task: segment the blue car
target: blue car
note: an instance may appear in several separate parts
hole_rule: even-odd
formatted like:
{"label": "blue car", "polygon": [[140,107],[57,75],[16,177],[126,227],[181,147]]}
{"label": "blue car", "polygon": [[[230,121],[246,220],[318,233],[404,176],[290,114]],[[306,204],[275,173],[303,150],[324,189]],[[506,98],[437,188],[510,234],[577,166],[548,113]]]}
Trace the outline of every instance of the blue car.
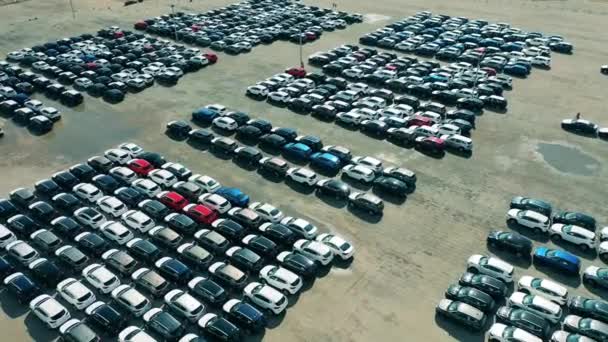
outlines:
{"label": "blue car", "polygon": [[573,274],[579,275],[581,263],[580,259],[574,255],[565,251],[547,248],[541,246],[534,249],[533,258],[534,262],[551,267],[557,271],[564,271]]}
{"label": "blue car", "polygon": [[192,117],[193,121],[205,123],[211,123],[215,118],[219,116],[219,114],[217,111],[207,108],[199,108],[192,113]]}
{"label": "blue car", "polygon": [[316,152],[311,157],[311,161],[310,165],[320,170],[327,172],[336,172],[340,170],[341,164],[340,159],[336,156],[332,154],[328,153]]}
{"label": "blue car", "polygon": [[530,73],[529,72],[527,68],[520,64],[508,64],[504,67],[503,71],[505,74],[519,76],[526,76]]}
{"label": "blue car", "polygon": [[289,143],[283,146],[283,153],[285,157],[290,157],[302,160],[308,160],[312,153],[312,149],[308,146],[302,143]]}
{"label": "blue car", "polygon": [[249,196],[244,193],[238,188],[226,187],[222,187],[215,192],[215,193],[225,198],[230,202],[232,206],[242,207],[246,207],[249,203]]}

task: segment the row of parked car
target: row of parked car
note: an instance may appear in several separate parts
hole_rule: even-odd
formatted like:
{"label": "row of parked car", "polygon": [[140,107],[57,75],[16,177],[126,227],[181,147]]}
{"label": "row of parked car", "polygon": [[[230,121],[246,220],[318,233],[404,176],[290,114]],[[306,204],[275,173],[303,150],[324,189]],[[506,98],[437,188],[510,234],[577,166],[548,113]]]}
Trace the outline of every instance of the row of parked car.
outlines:
{"label": "row of parked car", "polygon": [[[9,199],[0,199],[0,221],[6,221],[6,226],[0,224],[0,246],[7,250],[8,257],[0,257],[0,270],[6,286],[21,302],[29,303],[33,313],[51,328],[58,328],[65,339],[72,341],[96,341],[100,340],[89,324],[122,341],[154,341],[142,328],[126,327],[128,318],[142,317],[148,329],[166,340],[176,340],[184,335],[187,321],[197,323],[204,333],[222,340],[236,341],[241,337],[240,329],[255,332],[265,329],[267,315],[283,313],[287,304],[286,296],[300,292],[304,280],[315,276],[319,268],[331,264],[334,258],[347,261],[353,260],[354,246],[337,235],[319,232],[317,227],[304,219],[285,216],[279,209],[268,203],[249,203],[249,198],[238,189],[223,187],[210,176],[194,175],[182,165],[166,161],[159,154],[143,151],[138,145],[127,143],[83,163],[56,173],[49,179],[36,182],[34,189],[20,188],[11,192]],[[38,285],[57,290],[59,297],[87,315],[86,323],[72,319],[68,309]],[[141,292],[163,299],[166,305],[163,309],[153,308],[150,299]],[[95,293],[112,297],[111,303],[104,303]],[[179,341],[195,341],[196,337],[189,333]],[[228,298],[242,294],[244,300]]]}
{"label": "row of parked car", "polygon": [[568,131],[593,137],[597,137],[601,139],[608,139],[608,127],[601,128],[593,122],[585,119],[576,118],[572,119],[566,119],[562,120],[561,125],[562,129]]}
{"label": "row of parked car", "polygon": [[452,17],[445,15],[435,15],[425,11],[390,24],[385,27],[361,37],[359,43],[414,54],[426,57],[434,57],[441,60],[450,61],[462,61],[488,69],[498,73],[502,72],[519,77],[525,77],[530,74],[532,67],[549,69],[551,65],[551,52],[572,53],[573,47],[571,43],[565,41],[563,37],[555,35],[548,35],[538,32],[528,32],[505,23],[490,23],[485,20],[478,19],[474,20],[463,17]]}
{"label": "row of parked car", "polygon": [[[206,66],[217,62],[217,56],[212,53],[202,53],[198,48],[188,48],[182,45],[121,29],[114,26],[98,31],[97,35],[85,34],[11,52],[7,56],[7,60],[30,68],[36,73],[42,74],[46,77],[32,77],[31,82],[51,95],[59,92],[56,87],[72,86],[95,97],[101,97],[112,104],[123,101],[127,91],[138,92],[143,90],[157,82],[167,85],[174,85],[185,73],[197,71]],[[55,78],[58,83],[51,82],[48,78]]]}
{"label": "row of parked car", "polygon": [[275,1],[263,0],[265,1],[244,1],[202,13],[187,13],[179,12],[139,21],[134,24],[135,29],[177,40],[202,47],[208,47],[217,51],[223,51],[229,54],[237,54],[249,52],[256,46],[260,44],[270,44],[278,40],[288,40],[295,43],[306,43],[319,39],[324,31],[333,31],[337,29],[345,29],[349,25],[363,21],[361,15],[334,11],[287,0]]}
{"label": "row of parked car", "polygon": [[[515,287],[515,292],[509,294],[509,286],[514,282],[514,266],[495,257],[480,255],[472,255],[467,262],[467,271],[460,278],[457,284],[450,285],[445,292],[445,299],[440,300],[436,308],[436,314],[454,321],[476,331],[485,330],[494,315],[494,321],[488,331],[487,341],[496,342],[516,341],[525,342],[539,342],[549,340],[553,342],[582,341],[604,341],[608,339],[608,303],[600,300],[578,296],[569,296],[567,288],[551,280],[525,275],[520,277]],[[488,238],[488,243],[494,243],[496,235],[502,232],[492,232]],[[504,239],[502,247],[510,248],[508,240]],[[586,272],[593,272],[598,268],[591,265]],[[506,298],[506,305],[499,307],[499,302]]]}

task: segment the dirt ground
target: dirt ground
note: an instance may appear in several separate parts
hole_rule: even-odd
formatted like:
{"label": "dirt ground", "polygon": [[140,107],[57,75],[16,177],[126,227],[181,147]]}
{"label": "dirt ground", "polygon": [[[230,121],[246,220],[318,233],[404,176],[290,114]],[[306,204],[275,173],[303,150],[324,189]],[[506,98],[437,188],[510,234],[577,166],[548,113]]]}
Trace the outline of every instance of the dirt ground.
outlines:
{"label": "dirt ground", "polygon": [[[0,195],[36,181],[123,141],[132,141],[227,183],[244,189],[253,199],[272,202],[288,213],[310,219],[325,231],[336,231],[355,242],[357,257],[349,269],[335,268],[299,297],[280,324],[265,332],[265,341],[480,341],[484,338],[434,318],[434,307],[449,284],[455,282],[463,271],[466,258],[473,253],[488,253],[484,240],[490,229],[505,229],[505,215],[510,197],[518,193],[550,200],[556,207],[592,212],[601,224],[608,224],[606,177],[608,173],[608,143],[562,132],[558,121],[579,110],[584,117],[608,126],[605,114],[608,79],[597,70],[606,60],[608,5],[599,1],[443,0],[377,1],[337,1],[339,9],[366,14],[366,23],[351,26],[347,30],[324,34],[321,40],[303,47],[305,55],[346,43],[356,43],[360,35],[421,10],[509,23],[521,28],[563,35],[576,46],[572,56],[554,54],[552,71],[536,70],[528,80],[515,80],[514,90],[508,94],[509,110],[506,114],[484,113],[473,135],[475,150],[470,160],[448,154],[444,159],[434,159],[406,149],[300,115],[251,100],[242,95],[246,86],[298,63],[298,46],[282,42],[255,48],[251,54],[232,57],[221,54],[219,64],[187,76],[174,88],[155,86],[114,106],[87,96],[83,105],[71,111],[41,96],[42,101],[64,109],[64,118],[49,135],[35,136],[7,121],[1,122],[7,135],[0,141]],[[193,108],[215,102],[271,120],[276,125],[295,127],[301,132],[320,135],[326,144],[345,144],[357,154],[377,156],[387,163],[407,167],[419,172],[418,190],[401,205],[388,203],[383,219],[375,224],[361,219],[342,208],[335,208],[317,199],[313,194],[303,194],[242,169],[163,135],[164,124],[171,119],[187,119]],[[0,55],[52,39],[89,32],[111,24],[130,28],[134,20],[169,12],[170,2],[185,10],[195,11],[225,5],[228,1],[181,1],[147,0],[142,4],[125,7],[115,1],[75,0],[75,20],[66,0],[43,0],[0,7]],[[13,341],[48,341],[56,337],[6,294],[0,291],[0,330]],[[576,294],[592,295],[580,282],[517,263],[516,277],[525,274],[539,275],[562,281]],[[585,265],[602,263],[599,259],[583,255]],[[309,2],[329,8],[330,0]],[[549,164],[538,150],[541,145]]]}

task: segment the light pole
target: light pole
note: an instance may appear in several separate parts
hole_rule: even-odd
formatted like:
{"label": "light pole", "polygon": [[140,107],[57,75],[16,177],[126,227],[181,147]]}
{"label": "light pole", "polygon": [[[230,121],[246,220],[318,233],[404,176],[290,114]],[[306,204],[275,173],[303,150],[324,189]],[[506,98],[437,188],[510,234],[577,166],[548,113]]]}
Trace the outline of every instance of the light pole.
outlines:
{"label": "light pole", "polygon": [[[174,12],[175,6],[175,4],[172,4],[170,5],[171,9],[172,17],[176,16],[175,15],[175,10]],[[179,41],[178,38],[177,28],[174,26],[173,30],[174,28],[175,40],[178,41]]]}
{"label": "light pole", "polygon": [[304,68],[303,57],[303,43],[302,41],[303,37],[303,33],[300,29],[299,40],[299,51],[300,67],[303,68]]}

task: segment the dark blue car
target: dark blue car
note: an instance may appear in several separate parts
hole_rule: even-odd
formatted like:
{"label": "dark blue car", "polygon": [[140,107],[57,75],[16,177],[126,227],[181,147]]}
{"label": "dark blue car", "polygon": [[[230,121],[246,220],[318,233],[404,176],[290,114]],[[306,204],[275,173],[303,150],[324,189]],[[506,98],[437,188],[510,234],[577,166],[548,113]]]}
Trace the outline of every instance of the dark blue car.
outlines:
{"label": "dark blue car", "polygon": [[302,143],[289,143],[283,146],[283,153],[285,157],[290,157],[295,158],[301,160],[308,160],[312,153],[312,149],[308,146]]}
{"label": "dark blue car", "polygon": [[219,114],[217,111],[207,108],[200,108],[192,112],[192,117],[193,121],[198,122],[207,123],[211,123],[215,118],[219,116]]}
{"label": "dark blue car", "polygon": [[341,165],[340,159],[336,156],[332,154],[328,153],[316,152],[311,157],[311,166],[323,171],[328,172],[336,172],[340,169]]}
{"label": "dark blue car", "polygon": [[580,259],[572,254],[565,251],[547,248],[542,246],[535,249],[533,255],[533,259],[535,263],[544,265],[552,268],[558,271],[562,271],[574,274],[579,274],[581,262]]}
{"label": "dark blue car", "polygon": [[249,203],[249,196],[244,193],[238,188],[226,187],[222,187],[215,192],[215,193],[227,199],[233,206],[242,207],[246,207]]}
{"label": "dark blue car", "polygon": [[504,67],[503,71],[505,74],[519,76],[526,76],[529,74],[529,70],[524,66],[520,64],[508,64]]}

